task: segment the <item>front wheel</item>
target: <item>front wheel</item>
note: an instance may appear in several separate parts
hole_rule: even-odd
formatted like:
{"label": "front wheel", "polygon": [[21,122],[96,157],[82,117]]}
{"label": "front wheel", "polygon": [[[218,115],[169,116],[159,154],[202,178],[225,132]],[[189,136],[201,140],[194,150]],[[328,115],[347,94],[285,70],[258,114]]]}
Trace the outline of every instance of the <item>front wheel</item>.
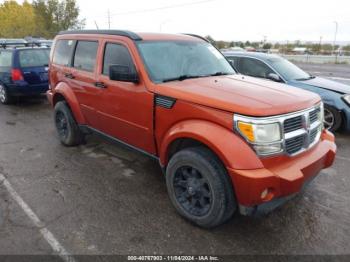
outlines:
{"label": "front wheel", "polygon": [[341,127],[342,121],[342,117],[340,112],[335,108],[331,106],[327,105],[325,105],[324,108],[324,124],[326,129],[332,132],[336,132]]}
{"label": "front wheel", "polygon": [[204,147],[195,147],[182,150],[174,155],[170,161],[166,171],[166,180],[168,193],[172,203],[181,216],[201,227],[210,228],[217,226],[225,222],[231,218],[237,207],[232,185],[226,170],[220,161],[211,151]]}
{"label": "front wheel", "polygon": [[12,99],[4,85],[0,84],[0,101],[1,103],[7,105],[5,104],[10,104],[12,100]]}

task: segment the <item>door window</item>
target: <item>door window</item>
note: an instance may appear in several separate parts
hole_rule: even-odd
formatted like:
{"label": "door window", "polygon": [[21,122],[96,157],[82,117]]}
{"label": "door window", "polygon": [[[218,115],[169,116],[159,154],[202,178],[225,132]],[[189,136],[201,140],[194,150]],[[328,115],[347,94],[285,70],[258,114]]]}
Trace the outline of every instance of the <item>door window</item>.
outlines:
{"label": "door window", "polygon": [[53,63],[56,64],[65,66],[69,66],[71,61],[71,58],[75,42],[72,40],[58,40],[55,46],[56,46],[55,49],[53,57]]}
{"label": "door window", "polygon": [[76,49],[74,58],[73,67],[84,71],[93,72],[95,67],[98,46],[98,42],[92,41],[78,41]]}
{"label": "door window", "polygon": [[132,58],[127,48],[121,44],[117,44],[107,43],[105,49],[103,67],[103,75],[109,75],[109,67],[112,65],[119,65],[128,66],[133,72],[135,69]]}
{"label": "door window", "polygon": [[267,78],[270,73],[274,73],[273,70],[264,63],[258,60],[251,58],[241,58],[240,63],[239,70],[242,74],[255,77],[263,78]]}

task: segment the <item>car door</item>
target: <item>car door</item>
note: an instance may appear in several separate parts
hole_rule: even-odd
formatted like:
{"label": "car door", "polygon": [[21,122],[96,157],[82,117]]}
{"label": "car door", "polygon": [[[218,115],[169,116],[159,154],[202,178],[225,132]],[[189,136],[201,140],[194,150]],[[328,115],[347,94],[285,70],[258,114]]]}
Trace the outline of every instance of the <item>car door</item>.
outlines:
{"label": "car door", "polygon": [[99,41],[85,40],[78,40],[76,44],[74,55],[73,54],[72,68],[70,73],[65,76],[70,79],[71,86],[80,106],[83,115],[88,125],[92,127],[97,129],[101,127],[101,123],[99,119],[98,114],[96,110],[96,104],[100,102],[101,89],[95,86],[96,80],[97,54],[99,45]]}
{"label": "car door", "polygon": [[271,73],[275,73],[270,67],[263,62],[254,58],[241,57],[239,60],[239,64],[237,68],[241,74],[260,78],[265,78],[267,79],[269,74]]}
{"label": "car door", "polygon": [[101,131],[126,143],[147,152],[151,154],[155,154],[156,150],[153,133],[153,124],[154,94],[148,91],[141,77],[138,83],[117,81],[110,80],[109,75],[109,69],[110,65],[118,65],[127,66],[132,70],[138,71],[135,61],[133,58],[128,45],[122,42],[110,41],[105,41],[103,44],[104,48],[102,57],[101,66],[98,73],[98,81],[101,87],[102,92],[98,110],[100,120],[103,126]]}

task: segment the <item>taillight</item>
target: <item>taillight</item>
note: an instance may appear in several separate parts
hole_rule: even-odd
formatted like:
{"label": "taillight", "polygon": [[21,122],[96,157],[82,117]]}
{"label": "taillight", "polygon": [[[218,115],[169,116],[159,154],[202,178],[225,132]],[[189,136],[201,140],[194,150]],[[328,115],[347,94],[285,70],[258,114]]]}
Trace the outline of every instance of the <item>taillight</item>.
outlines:
{"label": "taillight", "polygon": [[12,69],[11,74],[12,81],[20,81],[24,80],[21,70],[17,69]]}

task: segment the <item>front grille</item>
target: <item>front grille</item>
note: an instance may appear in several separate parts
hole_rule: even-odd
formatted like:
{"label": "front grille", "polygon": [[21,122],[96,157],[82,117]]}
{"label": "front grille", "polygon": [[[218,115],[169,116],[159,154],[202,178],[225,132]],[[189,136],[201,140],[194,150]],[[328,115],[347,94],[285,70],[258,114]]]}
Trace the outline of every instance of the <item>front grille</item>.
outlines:
{"label": "front grille", "polygon": [[291,118],[285,120],[284,125],[284,132],[287,133],[295,131],[303,128],[303,121],[302,116],[299,116]]}
{"label": "front grille", "polygon": [[317,128],[313,130],[310,132],[310,142],[311,144],[314,143],[319,132],[319,128]]}
{"label": "front grille", "polygon": [[285,152],[290,155],[294,155],[301,152],[306,150],[312,146],[317,143],[320,138],[322,120],[320,116],[321,108],[323,107],[319,106],[314,108],[290,115],[283,120],[285,143]]}
{"label": "front grille", "polygon": [[310,112],[309,116],[310,118],[310,122],[311,124],[314,123],[319,120],[319,118],[320,108],[315,109],[314,111]]}
{"label": "front grille", "polygon": [[296,137],[286,140],[286,149],[287,153],[291,155],[296,153],[302,150],[303,148],[305,136],[304,135]]}

